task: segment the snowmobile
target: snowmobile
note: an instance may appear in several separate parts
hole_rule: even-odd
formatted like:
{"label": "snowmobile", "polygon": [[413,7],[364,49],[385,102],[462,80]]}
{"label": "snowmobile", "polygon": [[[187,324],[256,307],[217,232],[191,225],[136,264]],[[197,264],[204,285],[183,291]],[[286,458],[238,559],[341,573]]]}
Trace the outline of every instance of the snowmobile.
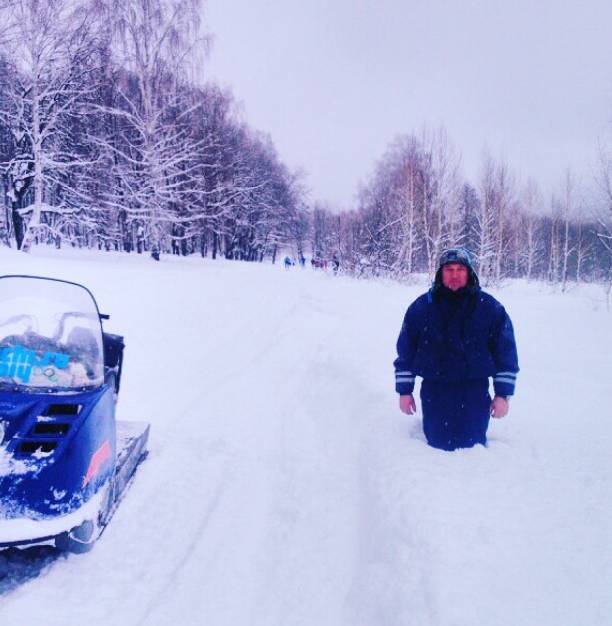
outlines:
{"label": "snowmobile", "polygon": [[116,421],[115,412],[121,379],[124,345],[123,336],[103,332],[102,321],[110,317],[100,313],[94,295],[83,285],[62,280],[32,276],[9,275],[0,277],[0,548],[53,545],[61,550],[78,553],[89,551],[109,522],[141,462],[146,456],[149,425],[145,423]]}

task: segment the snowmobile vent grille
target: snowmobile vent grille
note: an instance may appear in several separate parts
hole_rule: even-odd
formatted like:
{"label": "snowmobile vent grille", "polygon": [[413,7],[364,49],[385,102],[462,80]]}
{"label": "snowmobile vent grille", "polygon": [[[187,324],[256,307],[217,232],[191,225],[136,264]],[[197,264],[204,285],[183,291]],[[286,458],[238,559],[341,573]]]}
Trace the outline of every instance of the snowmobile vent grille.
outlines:
{"label": "snowmobile vent grille", "polygon": [[42,414],[45,417],[60,416],[74,416],[78,415],[83,405],[77,404],[49,404]]}
{"label": "snowmobile vent grille", "polygon": [[37,452],[48,453],[52,452],[57,446],[57,441],[24,441],[19,444],[18,452],[22,454],[26,454],[31,455]]}
{"label": "snowmobile vent grille", "polygon": [[71,425],[67,423],[45,422],[38,422],[32,427],[31,434],[35,436],[61,436],[66,435]]}

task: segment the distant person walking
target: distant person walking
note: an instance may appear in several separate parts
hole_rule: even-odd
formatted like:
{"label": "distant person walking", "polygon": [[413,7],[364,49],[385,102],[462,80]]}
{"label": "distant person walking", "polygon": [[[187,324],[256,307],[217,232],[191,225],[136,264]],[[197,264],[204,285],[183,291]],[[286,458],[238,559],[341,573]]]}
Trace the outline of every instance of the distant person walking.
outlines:
{"label": "distant person walking", "polygon": [[[445,251],[442,255],[432,288],[413,302],[406,312],[397,344],[398,358],[394,361],[396,390],[400,397],[400,410],[411,415],[417,410],[413,394],[416,376],[422,376],[421,397],[424,432],[429,445],[446,451],[485,443],[490,416],[501,418],[509,412],[509,397],[514,394],[516,377],[519,370],[517,352],[512,324],[503,306],[493,297],[481,289],[468,252],[461,247]],[[493,377],[494,399],[489,397],[489,377]]]}

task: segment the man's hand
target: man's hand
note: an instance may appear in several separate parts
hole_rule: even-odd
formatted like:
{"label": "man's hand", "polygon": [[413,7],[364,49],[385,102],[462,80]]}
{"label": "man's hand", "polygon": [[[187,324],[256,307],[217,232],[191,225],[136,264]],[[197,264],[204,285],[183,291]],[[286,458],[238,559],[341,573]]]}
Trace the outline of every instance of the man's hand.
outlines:
{"label": "man's hand", "polygon": [[501,418],[507,415],[509,408],[509,403],[507,399],[503,397],[499,396],[495,396],[491,404],[491,416],[495,418]]}
{"label": "man's hand", "polygon": [[416,412],[416,406],[415,401],[412,395],[400,395],[399,400],[400,410],[406,414],[411,415]]}

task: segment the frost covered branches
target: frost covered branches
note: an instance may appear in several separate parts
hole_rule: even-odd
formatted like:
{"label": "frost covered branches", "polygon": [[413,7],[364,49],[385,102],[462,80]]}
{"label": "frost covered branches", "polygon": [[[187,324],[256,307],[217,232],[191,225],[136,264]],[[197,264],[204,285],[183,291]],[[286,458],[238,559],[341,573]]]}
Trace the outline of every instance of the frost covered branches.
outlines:
{"label": "frost covered branches", "polygon": [[43,220],[49,214],[72,213],[79,204],[73,193],[78,197],[77,177],[67,174],[68,170],[91,165],[91,157],[72,141],[71,130],[82,105],[92,91],[91,80],[94,64],[96,33],[83,4],[63,2],[58,0],[19,0],[2,9],[2,16],[9,27],[4,42],[5,63],[0,80],[4,97],[0,111],[0,120],[9,142],[2,164],[9,208],[8,232],[13,236],[18,247],[27,250],[34,237],[45,230],[49,231],[56,217],[45,224]]}
{"label": "frost covered branches", "polygon": [[207,46],[200,29],[201,2],[194,0],[23,0],[0,5],[1,22],[8,24],[0,59],[0,131],[3,141],[0,154],[5,190],[4,240],[26,250],[35,241],[124,250],[208,254],[252,260],[275,255],[278,245],[303,236],[297,226],[303,223],[303,190],[278,158],[271,141],[254,133],[236,118],[232,96],[213,85],[199,86],[190,81],[200,51]]}
{"label": "frost covered branches", "polygon": [[612,151],[608,142],[608,145],[601,145],[599,152],[599,170],[597,180],[599,195],[599,208],[596,212],[598,241],[605,251],[606,267],[606,278],[608,301],[608,305],[610,308],[610,298],[612,294]]}
{"label": "frost covered branches", "polygon": [[[355,225],[344,230],[351,235],[353,255],[349,262],[358,268],[357,272],[388,273],[395,275],[408,275],[416,271],[433,271],[440,253],[451,242],[464,239],[464,230],[458,208],[461,186],[457,171],[459,158],[444,132],[431,133],[424,131],[420,136],[402,136],[397,138],[378,164],[371,181],[361,189],[358,215],[362,223],[358,229]],[[363,237],[360,245],[354,242]]]}
{"label": "frost covered branches", "polygon": [[[497,284],[510,277],[547,280],[566,289],[569,281],[612,279],[612,210],[602,211],[598,221],[591,218],[578,185],[569,171],[560,185],[558,194],[546,204],[534,181],[519,184],[506,163],[484,154],[478,186],[473,186],[461,177],[458,154],[443,131],[433,132],[424,131],[417,135],[402,135],[394,141],[378,163],[369,181],[361,189],[357,210],[338,215],[323,207],[316,207],[312,216],[311,244],[314,256],[324,258],[338,255],[344,270],[359,276],[379,275],[405,277],[417,272],[433,276],[439,254],[443,248],[460,245],[469,248],[482,283]],[[612,159],[603,159],[600,185],[607,207],[612,207]]]}
{"label": "frost covered branches", "polygon": [[4,191],[4,211],[0,212],[0,241],[26,250],[35,242],[152,253],[197,254],[253,261],[276,257],[281,249],[291,248],[300,258],[310,253],[320,261],[335,259],[343,270],[359,275],[409,276],[420,272],[433,276],[442,249],[462,244],[471,251],[478,272],[484,284],[498,284],[508,277],[542,278],[565,288],[574,280],[605,280],[612,287],[612,159],[609,151],[602,151],[598,198],[593,203],[601,209],[588,211],[584,192],[569,172],[552,198],[543,198],[534,182],[520,183],[505,162],[485,153],[479,177],[469,183],[461,173],[459,152],[443,129],[400,136],[392,142],[359,192],[355,210],[338,214],[320,203],[309,209],[302,176],[283,165],[270,138],[246,126],[228,90],[195,81],[208,40],[201,26],[202,0],[0,0],[0,170]]}

